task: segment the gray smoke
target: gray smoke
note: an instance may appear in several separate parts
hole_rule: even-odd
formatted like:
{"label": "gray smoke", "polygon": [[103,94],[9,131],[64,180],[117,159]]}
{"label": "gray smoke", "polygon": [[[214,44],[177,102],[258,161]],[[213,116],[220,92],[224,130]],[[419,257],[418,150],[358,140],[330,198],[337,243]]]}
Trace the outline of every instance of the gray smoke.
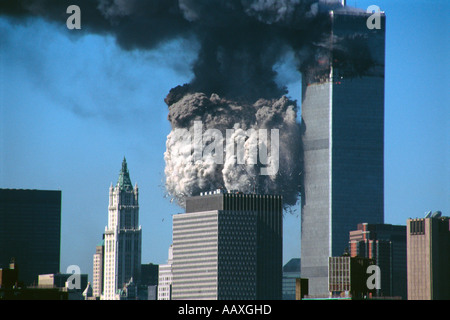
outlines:
{"label": "gray smoke", "polygon": [[78,5],[81,10],[82,29],[69,34],[97,33],[113,35],[118,43],[124,50],[143,49],[154,49],[168,41],[176,39],[195,39],[199,44],[198,55],[192,69],[194,76],[189,85],[189,93],[202,92],[208,95],[215,94],[232,99],[241,99],[253,102],[261,98],[271,99],[278,98],[287,93],[286,88],[277,84],[273,67],[288,51],[296,52],[296,66],[299,71],[305,74],[316,68],[316,60],[319,55],[326,55],[330,48],[323,47],[324,39],[328,39],[329,27],[328,11],[341,6],[339,1],[311,0],[66,0],[1,0],[0,5],[0,12],[19,21],[24,21],[31,17],[40,17],[64,27],[68,15],[65,11],[69,5]]}
{"label": "gray smoke", "polygon": [[[247,192],[275,193],[284,195],[284,202],[289,205],[295,204],[299,194],[300,156],[300,130],[297,121],[297,104],[284,96],[288,93],[285,86],[277,83],[274,67],[287,53],[294,53],[296,69],[306,79],[321,77],[328,74],[331,58],[338,57],[342,65],[353,74],[362,74],[372,63],[362,37],[351,35],[342,39],[333,38],[330,44],[330,27],[329,10],[341,7],[340,1],[325,0],[71,0],[3,0],[0,4],[0,13],[20,22],[36,16],[64,27],[68,15],[65,11],[69,5],[79,5],[82,13],[82,29],[78,32],[112,35],[124,50],[142,49],[147,50],[154,49],[168,41],[179,39],[194,39],[199,45],[197,57],[192,67],[193,76],[192,81],[172,89],[165,100],[169,108],[169,119],[173,130],[167,138],[166,165],[166,187],[169,195],[182,206],[185,197],[220,187]],[[202,121],[204,133],[207,129],[218,129],[225,137],[226,129],[236,128],[235,135],[246,137],[246,151],[250,150],[255,139],[248,130],[269,129],[279,129],[279,170],[275,176],[260,175],[261,164],[239,165],[230,154],[225,154],[224,164],[215,164],[211,159],[201,162],[192,161],[192,150],[177,139],[176,129],[185,129],[192,133],[194,121]]]}
{"label": "gray smoke", "polygon": [[[245,193],[282,194],[285,205],[292,205],[296,203],[299,194],[300,154],[300,129],[297,119],[297,104],[284,96],[278,99],[269,100],[261,99],[252,104],[239,103],[222,98],[215,94],[208,96],[202,93],[185,94],[182,99],[169,106],[169,119],[173,129],[167,139],[165,157],[166,188],[170,197],[183,207],[185,197],[220,188],[228,190],[237,190]],[[277,151],[279,164],[274,174],[266,175],[260,173],[264,166],[258,161],[249,161],[253,150],[258,150],[258,158],[261,151],[258,142],[262,140],[259,134],[262,128],[267,132],[267,143],[262,146],[267,148],[269,158],[274,159],[271,147],[274,137],[271,133],[273,129],[278,130],[279,147]],[[204,135],[201,150],[207,150],[208,143],[219,140],[220,148],[209,153],[205,152],[200,161],[196,161],[194,145],[196,123],[201,125],[201,131]],[[217,130],[220,134],[214,137],[208,136],[209,129]],[[224,161],[218,161],[213,156],[219,152]],[[230,140],[234,149],[227,149],[227,144]],[[243,161],[238,161],[241,154]]]}

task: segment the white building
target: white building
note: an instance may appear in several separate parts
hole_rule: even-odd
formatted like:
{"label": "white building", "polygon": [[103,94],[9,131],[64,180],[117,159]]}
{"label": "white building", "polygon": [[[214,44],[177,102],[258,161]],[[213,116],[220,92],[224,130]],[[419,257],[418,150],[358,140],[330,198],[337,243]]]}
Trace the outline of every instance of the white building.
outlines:
{"label": "white building", "polygon": [[158,286],[158,293],[157,300],[171,300],[172,282],[172,268],[173,254],[172,245],[171,245],[168,252],[168,259],[167,264],[163,264],[159,265]]}
{"label": "white building", "polygon": [[105,229],[104,248],[104,290],[102,299],[107,300],[114,300],[119,299],[119,290],[133,278],[136,282],[140,275],[141,261],[141,246],[142,232],[139,223],[139,213],[138,188],[136,184],[133,189],[127,166],[126,159],[124,158],[118,181],[115,187],[111,184],[109,192],[108,225]]}

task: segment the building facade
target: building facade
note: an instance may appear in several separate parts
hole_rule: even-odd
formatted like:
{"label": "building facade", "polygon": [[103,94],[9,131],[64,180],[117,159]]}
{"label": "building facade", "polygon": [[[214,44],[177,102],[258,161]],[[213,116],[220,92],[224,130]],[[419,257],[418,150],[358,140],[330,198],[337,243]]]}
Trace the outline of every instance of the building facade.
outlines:
{"label": "building facade", "polygon": [[368,277],[367,270],[369,266],[375,264],[375,260],[359,257],[350,257],[349,255],[329,258],[329,292],[331,297],[335,296],[342,297],[350,297],[353,299],[362,299],[371,295],[375,292],[367,287],[367,281]]}
{"label": "building facade", "polygon": [[118,181],[115,187],[111,186],[109,192],[108,225],[105,229],[104,240],[104,275],[103,284],[104,288],[103,299],[108,300],[113,300],[120,299],[119,291],[127,285],[139,281],[141,266],[141,247],[142,231],[139,225],[139,193],[137,185],[133,188],[127,166],[126,158],[124,158]]}
{"label": "building facade", "polygon": [[172,292],[172,278],[173,278],[172,274],[173,252],[173,248],[171,244],[168,251],[168,259],[167,264],[161,264],[159,267],[157,294],[157,300],[171,300]]}
{"label": "building facade", "polygon": [[83,274],[75,275],[72,273],[59,273],[55,274],[46,274],[38,276],[38,286],[43,288],[47,287],[52,288],[66,288],[75,290],[81,293],[87,287],[88,283],[88,274]]}
{"label": "building facade", "polygon": [[102,296],[103,292],[104,262],[104,240],[102,240],[102,242],[97,245],[96,248],[96,252],[93,256],[93,297],[99,298]]}
{"label": "building facade", "polygon": [[375,264],[380,267],[381,275],[381,289],[376,292],[377,296],[394,297],[400,297],[407,300],[407,271],[406,248],[406,226],[393,225],[387,224],[371,224],[363,223],[358,225],[357,230],[350,231],[349,238],[350,256],[354,257],[358,256],[375,260]]}
{"label": "building facade", "polygon": [[301,277],[300,270],[300,258],[293,258],[286,263],[283,267],[282,291],[282,300],[296,300],[296,279],[299,279]]}
{"label": "building facade", "polygon": [[173,266],[172,299],[245,300],[280,300],[282,279],[282,196],[228,193],[218,192],[186,199],[186,213],[173,215]]}
{"label": "building facade", "polygon": [[[381,29],[368,29],[366,24],[369,14],[344,8],[331,11],[329,19],[331,55],[329,66],[320,72],[302,75],[302,128],[303,162],[301,209],[301,271],[302,277],[309,279],[309,294],[326,294],[328,290],[328,257],[341,255],[348,245],[348,233],[359,223],[365,222],[379,224],[384,222],[384,100],[385,16],[381,13]],[[343,52],[333,47],[335,39],[341,39],[340,48],[344,48]]]}
{"label": "building facade", "polygon": [[450,232],[449,217],[442,217],[440,211],[426,218],[418,219],[407,219],[407,256],[408,300],[450,300]]}
{"label": "building facade", "polygon": [[37,284],[39,274],[60,273],[60,250],[61,228],[61,191],[6,189],[0,189],[0,268],[7,268],[13,258],[19,271],[19,280],[26,286]]}

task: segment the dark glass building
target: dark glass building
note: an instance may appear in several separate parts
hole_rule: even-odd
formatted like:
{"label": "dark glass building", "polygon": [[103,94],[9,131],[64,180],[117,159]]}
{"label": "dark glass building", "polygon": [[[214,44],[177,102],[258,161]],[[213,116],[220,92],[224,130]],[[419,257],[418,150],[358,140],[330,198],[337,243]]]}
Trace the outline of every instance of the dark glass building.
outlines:
{"label": "dark glass building", "polygon": [[341,255],[348,245],[349,231],[354,229],[357,224],[363,222],[379,224],[384,222],[384,71],[385,49],[385,15],[380,13],[381,29],[369,29],[366,23],[369,16],[365,11],[343,7],[329,13],[329,42],[331,56],[326,71],[318,74],[303,74],[302,85],[302,128],[303,162],[301,210],[302,214],[301,229],[301,276],[309,280],[309,294],[314,295],[328,294],[328,257]]}
{"label": "dark glass building", "polygon": [[60,265],[61,210],[61,191],[26,190],[10,189],[0,189],[0,267],[7,268],[13,258],[19,271],[18,278],[25,286],[38,283],[38,276],[44,274],[59,273]]}
{"label": "dark glass building", "polygon": [[358,256],[373,259],[375,260],[376,265],[380,267],[381,275],[381,289],[375,293],[380,296],[391,297],[400,297],[407,300],[407,245],[406,226],[386,224],[371,224],[363,223],[357,225],[357,230],[351,231],[349,237],[350,255],[353,257]]}

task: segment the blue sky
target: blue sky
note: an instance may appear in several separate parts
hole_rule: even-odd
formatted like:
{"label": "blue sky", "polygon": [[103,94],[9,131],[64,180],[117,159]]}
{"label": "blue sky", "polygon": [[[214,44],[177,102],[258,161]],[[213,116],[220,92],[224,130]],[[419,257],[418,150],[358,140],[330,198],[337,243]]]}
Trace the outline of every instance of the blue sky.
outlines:
{"label": "blue sky", "polygon": [[[76,30],[69,30],[63,25],[49,24],[40,20],[30,20],[20,25],[0,17],[0,188],[62,190],[61,271],[73,264],[79,265],[82,273],[92,274],[92,256],[107,223],[108,190],[111,183],[116,184],[122,160],[126,156],[133,184],[138,183],[140,191],[140,221],[143,231],[142,263],[165,263],[172,234],[171,214],[184,211],[164,198],[164,154],[166,137],[170,130],[164,99],[170,89],[191,79],[190,67],[196,53],[186,49],[186,44],[173,42],[152,51],[123,51],[116,46],[113,38],[94,35],[76,37]],[[348,5],[365,9],[374,3],[387,13],[386,44],[385,153],[385,223],[404,225],[408,217],[422,217],[427,210],[439,210],[450,216],[450,115],[449,78],[450,70],[449,23],[446,15],[450,12],[450,2],[446,0],[420,1],[376,1],[348,0]],[[284,262],[300,255],[300,211],[298,207],[293,215],[286,215],[284,222]],[[300,100],[300,81],[291,75],[282,75],[289,83],[289,93],[292,98]]]}

